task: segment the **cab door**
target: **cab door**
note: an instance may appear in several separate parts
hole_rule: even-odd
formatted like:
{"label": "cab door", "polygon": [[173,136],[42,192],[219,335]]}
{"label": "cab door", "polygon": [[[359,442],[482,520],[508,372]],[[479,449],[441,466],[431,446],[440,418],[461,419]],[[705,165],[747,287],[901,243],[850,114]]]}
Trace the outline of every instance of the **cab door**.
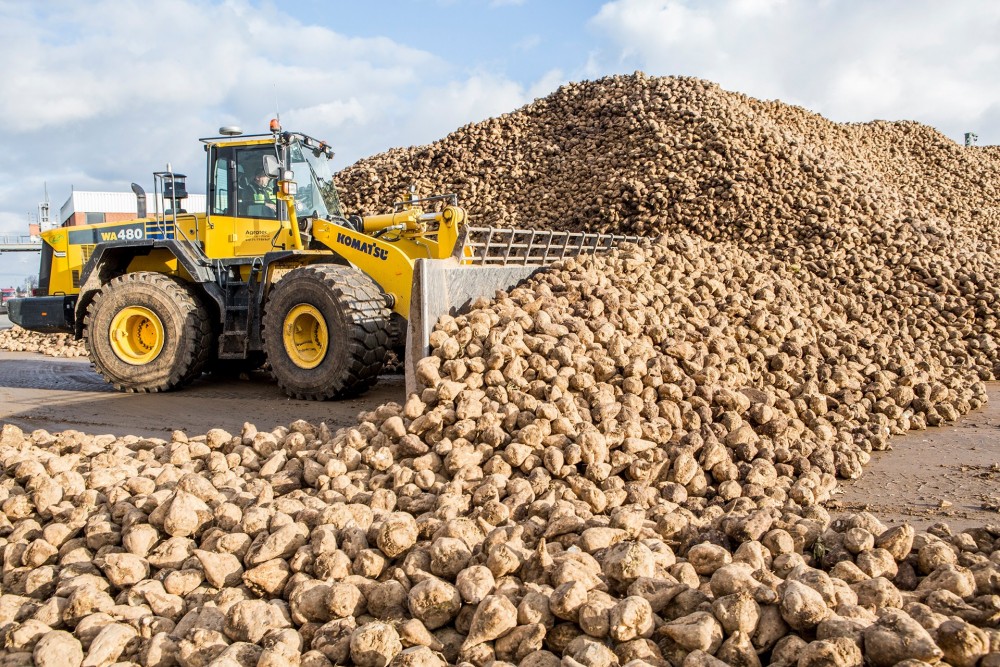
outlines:
{"label": "cab door", "polygon": [[[274,155],[274,144],[269,142],[247,146],[214,146],[210,165],[210,181],[209,228],[206,237],[206,254],[212,258],[262,255],[269,251],[291,248],[293,241],[290,225],[281,223],[288,213],[279,205],[276,211],[260,204],[255,197],[254,176],[263,169],[265,155]],[[267,187],[274,187],[272,178]]]}

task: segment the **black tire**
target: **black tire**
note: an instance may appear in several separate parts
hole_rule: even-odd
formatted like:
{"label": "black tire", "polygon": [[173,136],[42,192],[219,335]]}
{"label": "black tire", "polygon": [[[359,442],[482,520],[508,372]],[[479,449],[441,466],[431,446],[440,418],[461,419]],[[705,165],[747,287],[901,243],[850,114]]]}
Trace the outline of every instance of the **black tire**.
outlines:
{"label": "black tire", "polygon": [[392,312],[389,324],[390,346],[391,351],[394,352],[399,359],[403,359],[405,355],[408,325],[407,320],[396,312]]}
{"label": "black tire", "polygon": [[[310,400],[338,399],[358,395],[374,385],[382,371],[389,344],[388,322],[390,313],[383,294],[370,278],[348,266],[314,265],[293,270],[275,284],[266,302],[263,320],[263,341],[271,370],[278,383],[287,394],[295,398]],[[310,307],[326,327],[326,344],[315,354],[314,367],[308,368],[293,360],[285,344],[285,324],[293,310],[300,307]]]}
{"label": "black tire", "polygon": [[[83,332],[91,362],[106,381],[120,391],[139,393],[153,393],[173,390],[190,382],[201,374],[211,353],[212,330],[207,311],[193,290],[178,279],[158,273],[136,272],[114,278],[101,288],[87,308]],[[157,355],[148,361],[126,361],[111,343],[112,325],[121,312],[130,308],[139,308],[155,315],[162,325],[162,347]]]}

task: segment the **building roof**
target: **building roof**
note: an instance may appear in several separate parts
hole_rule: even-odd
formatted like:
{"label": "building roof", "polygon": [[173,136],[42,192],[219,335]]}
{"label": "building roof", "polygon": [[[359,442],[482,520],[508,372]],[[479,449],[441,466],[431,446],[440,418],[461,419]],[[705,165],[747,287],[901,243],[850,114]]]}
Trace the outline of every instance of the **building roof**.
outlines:
{"label": "building roof", "polygon": [[[91,192],[74,190],[61,208],[59,219],[63,222],[75,213],[95,213],[99,212],[110,213],[128,213],[137,214],[137,200],[134,192]],[[188,198],[184,200],[183,208],[189,212],[204,212],[206,208],[206,196],[202,194],[189,194]],[[147,209],[150,214],[155,210],[153,193],[147,193]],[[165,210],[161,203],[159,211]]]}

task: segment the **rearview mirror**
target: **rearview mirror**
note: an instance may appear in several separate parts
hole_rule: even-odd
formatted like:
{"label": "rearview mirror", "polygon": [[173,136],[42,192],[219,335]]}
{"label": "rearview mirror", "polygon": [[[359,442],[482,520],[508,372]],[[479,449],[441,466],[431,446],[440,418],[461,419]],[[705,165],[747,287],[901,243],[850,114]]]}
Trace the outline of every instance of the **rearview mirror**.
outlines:
{"label": "rearview mirror", "polygon": [[279,175],[280,166],[276,157],[272,155],[268,154],[263,156],[264,172],[270,177],[275,177]]}

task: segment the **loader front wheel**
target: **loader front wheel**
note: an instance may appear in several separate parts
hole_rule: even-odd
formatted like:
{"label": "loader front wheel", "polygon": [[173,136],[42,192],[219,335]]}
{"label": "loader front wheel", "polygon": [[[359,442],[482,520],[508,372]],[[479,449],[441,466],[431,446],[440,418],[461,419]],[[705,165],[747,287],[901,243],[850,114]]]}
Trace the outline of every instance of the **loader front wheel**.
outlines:
{"label": "loader front wheel", "polygon": [[101,288],[88,307],[84,322],[84,336],[90,359],[98,373],[120,391],[147,393],[169,391],[189,382],[200,374],[205,364],[211,338],[211,327],[207,312],[193,291],[179,280],[158,273],[136,272],[114,278]]}
{"label": "loader front wheel", "polygon": [[383,294],[367,276],[352,268],[341,266],[316,265],[294,269],[276,283],[266,303],[263,321],[263,338],[268,360],[277,382],[289,396],[309,400],[323,400],[357,395],[374,385],[383,367],[389,343],[388,329],[389,313]]}

